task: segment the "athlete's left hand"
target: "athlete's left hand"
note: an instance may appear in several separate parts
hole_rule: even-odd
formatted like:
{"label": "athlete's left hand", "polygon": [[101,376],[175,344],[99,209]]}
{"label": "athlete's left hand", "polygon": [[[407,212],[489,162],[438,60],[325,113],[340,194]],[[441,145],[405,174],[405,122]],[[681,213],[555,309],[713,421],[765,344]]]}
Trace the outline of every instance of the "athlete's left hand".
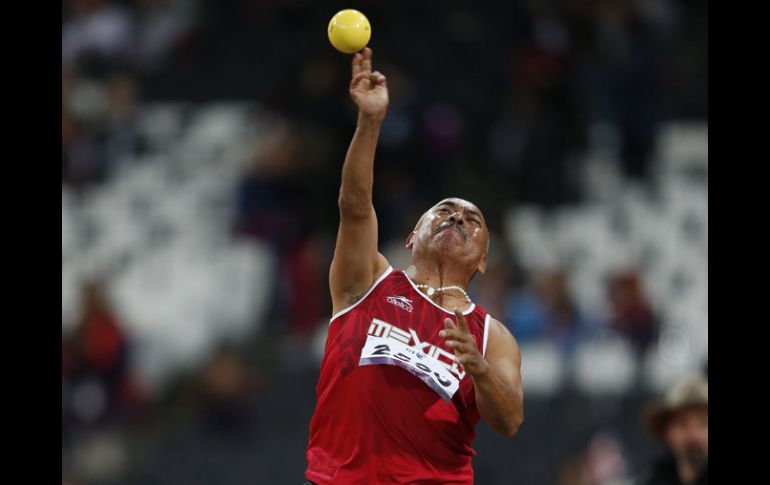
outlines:
{"label": "athlete's left hand", "polygon": [[446,346],[453,349],[455,353],[456,359],[463,367],[465,371],[473,377],[482,375],[489,370],[489,365],[482,355],[478,348],[468,327],[467,322],[464,316],[459,310],[455,309],[456,325],[451,318],[446,318],[444,322],[445,328],[439,332],[439,336],[447,339]]}

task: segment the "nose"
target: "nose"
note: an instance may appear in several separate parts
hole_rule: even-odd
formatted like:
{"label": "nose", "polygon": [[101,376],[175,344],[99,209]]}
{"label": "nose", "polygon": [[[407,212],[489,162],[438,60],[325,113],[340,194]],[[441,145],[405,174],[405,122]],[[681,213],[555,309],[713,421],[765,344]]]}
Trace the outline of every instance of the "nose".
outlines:
{"label": "nose", "polygon": [[456,211],[456,212],[450,215],[449,219],[459,225],[463,225],[464,221],[462,215],[459,211]]}

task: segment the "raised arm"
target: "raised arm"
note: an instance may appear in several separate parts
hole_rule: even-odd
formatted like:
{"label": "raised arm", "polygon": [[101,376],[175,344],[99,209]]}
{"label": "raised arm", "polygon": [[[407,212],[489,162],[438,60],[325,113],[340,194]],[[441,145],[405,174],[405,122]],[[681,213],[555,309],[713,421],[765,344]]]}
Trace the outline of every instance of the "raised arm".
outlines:
{"label": "raised arm", "polygon": [[331,266],[329,279],[334,314],[354,303],[364,294],[373,283],[376,277],[387,269],[388,263],[378,251],[378,230],[376,216],[372,202],[374,156],[382,122],[388,105],[388,93],[385,77],[371,68],[372,50],[366,47],[363,52],[355,54],[352,63],[352,76],[349,92],[358,109],[357,126],[343,165],[339,197],[338,201],[340,220],[334,256]]}

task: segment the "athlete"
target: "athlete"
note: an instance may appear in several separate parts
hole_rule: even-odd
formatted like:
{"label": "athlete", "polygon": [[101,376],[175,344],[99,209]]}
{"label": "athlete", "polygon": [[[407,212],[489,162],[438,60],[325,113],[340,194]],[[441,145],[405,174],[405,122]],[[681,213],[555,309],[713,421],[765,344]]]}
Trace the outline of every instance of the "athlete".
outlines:
{"label": "athlete", "polygon": [[357,127],[343,165],[339,200],[340,224],[329,278],[333,310],[317,388],[317,405],[311,421],[305,477],[313,484],[472,484],[475,428],[480,417],[501,436],[512,437],[523,422],[523,393],[520,375],[520,352],[516,341],[506,328],[470,300],[466,290],[475,273],[485,273],[489,236],[484,216],[476,205],[459,198],[446,198],[424,213],[405,242],[412,255],[404,271],[393,268],[378,250],[378,226],[372,198],[374,154],[382,122],[389,102],[385,75],[372,70],[372,51],[367,48],[353,57],[349,92],[358,109]]}

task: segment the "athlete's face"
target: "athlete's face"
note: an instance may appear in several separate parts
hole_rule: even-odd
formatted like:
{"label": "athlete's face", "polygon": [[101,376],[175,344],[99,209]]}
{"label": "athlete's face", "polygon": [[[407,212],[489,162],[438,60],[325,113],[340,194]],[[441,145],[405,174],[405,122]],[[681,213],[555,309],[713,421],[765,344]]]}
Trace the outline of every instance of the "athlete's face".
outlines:
{"label": "athlete's face", "polygon": [[472,265],[481,273],[485,272],[489,237],[487,226],[482,213],[475,205],[465,200],[457,198],[449,198],[441,201],[423,214],[414,230],[407,239],[407,248],[416,251],[436,251],[450,254],[462,261]]}

